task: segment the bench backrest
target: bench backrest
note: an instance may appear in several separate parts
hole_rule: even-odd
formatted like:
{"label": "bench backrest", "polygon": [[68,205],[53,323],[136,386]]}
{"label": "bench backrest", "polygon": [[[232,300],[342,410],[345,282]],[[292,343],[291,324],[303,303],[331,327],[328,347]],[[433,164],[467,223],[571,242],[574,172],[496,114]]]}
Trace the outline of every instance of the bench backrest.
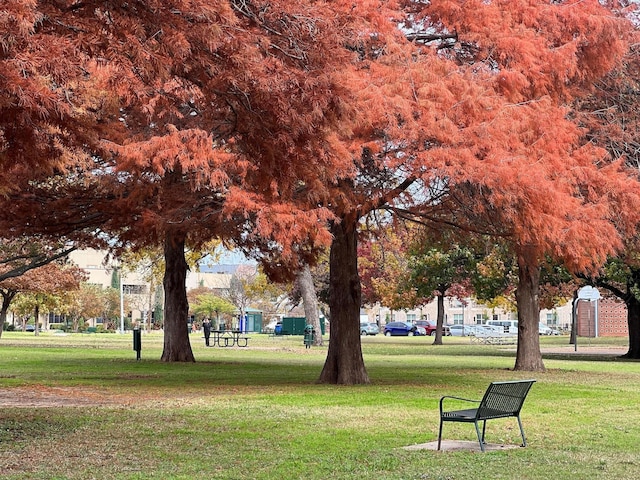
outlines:
{"label": "bench backrest", "polygon": [[521,381],[516,381],[494,382],[489,385],[477,410],[476,417],[478,420],[513,416],[518,416],[528,393],[535,380],[523,380]]}

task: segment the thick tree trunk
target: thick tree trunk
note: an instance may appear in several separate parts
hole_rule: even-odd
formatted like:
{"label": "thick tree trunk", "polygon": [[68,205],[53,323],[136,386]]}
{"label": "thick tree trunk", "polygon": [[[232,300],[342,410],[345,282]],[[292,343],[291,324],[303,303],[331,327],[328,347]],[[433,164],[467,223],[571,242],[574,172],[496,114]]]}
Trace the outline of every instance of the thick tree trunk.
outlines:
{"label": "thick tree trunk", "polygon": [[640,359],[640,301],[632,295],[628,295],[625,302],[627,307],[627,316],[629,340],[629,351],[621,358]]}
{"label": "thick tree trunk", "polygon": [[163,281],[165,297],[164,302],[164,349],[160,360],[167,362],[194,362],[195,360],[190,343],[187,325],[188,317],[188,302],[186,292],[186,278],[188,267],[184,254],[185,238],[184,234],[168,233],[165,236],[164,252],[165,262],[165,272]]}
{"label": "thick tree trunk", "polygon": [[298,280],[301,292],[307,324],[311,324],[316,333],[314,338],[313,345],[318,346],[323,345],[322,333],[320,323],[317,297],[312,275],[309,266],[305,264],[298,274]]}
{"label": "thick tree trunk", "polygon": [[539,299],[538,301],[540,270],[533,248],[525,247],[518,253],[519,278],[516,294],[516,300],[518,311],[518,341],[515,370],[534,371],[545,371],[540,350],[539,335]]}
{"label": "thick tree trunk", "polygon": [[433,345],[442,345],[442,336],[444,320],[444,293],[440,292],[441,294],[437,296],[437,312],[436,329],[436,333]]}
{"label": "thick tree trunk", "polygon": [[4,329],[4,324],[7,320],[7,315],[8,309],[13,299],[17,293],[16,291],[8,290],[2,290],[0,292],[2,295],[2,305],[0,309],[0,338]]}
{"label": "thick tree trunk", "polygon": [[330,253],[330,285],[329,289],[330,327],[329,347],[325,364],[318,381],[323,383],[351,385],[356,384],[368,384],[369,380],[362,355],[359,325],[359,316],[361,304],[361,286],[357,268],[357,222],[344,220],[340,223],[333,223],[331,227],[333,238]]}

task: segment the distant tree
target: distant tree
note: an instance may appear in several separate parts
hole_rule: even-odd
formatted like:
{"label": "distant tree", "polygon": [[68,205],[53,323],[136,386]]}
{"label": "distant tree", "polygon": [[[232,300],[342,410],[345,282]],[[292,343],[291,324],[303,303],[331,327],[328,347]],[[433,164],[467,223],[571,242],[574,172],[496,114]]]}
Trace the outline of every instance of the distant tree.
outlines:
{"label": "distant tree", "polygon": [[395,228],[389,227],[372,230],[371,228],[366,231],[365,236],[368,240],[359,243],[358,270],[362,280],[363,304],[373,305],[379,303],[394,310],[409,309],[413,308],[424,303],[429,296],[421,297],[411,283],[407,253],[411,242],[411,234],[404,226],[400,225]]}
{"label": "distant tree", "polygon": [[250,287],[256,282],[259,276],[256,266],[252,265],[244,264],[238,267],[232,276],[227,294],[228,301],[236,307],[241,319],[244,318],[247,310],[256,296],[255,290]]}
{"label": "distant tree", "polygon": [[74,332],[78,332],[80,324],[92,318],[100,317],[105,312],[105,297],[104,292],[101,286],[85,283],[81,283],[79,289],[67,292],[61,294],[63,306],[58,308],[72,321],[72,328]]}
{"label": "distant tree", "polygon": [[[58,262],[51,262],[37,268],[30,269],[20,276],[10,278],[0,282],[0,293],[3,298],[2,307],[0,311],[0,336],[6,318],[7,312],[12,302],[20,300],[20,303],[23,307],[23,315],[27,314],[24,310],[25,306],[37,310],[44,305],[52,309],[56,307],[62,293],[78,289],[81,281],[85,278],[84,272],[72,266],[63,265]],[[34,333],[38,335],[38,325]]]}
{"label": "distant tree", "polygon": [[311,325],[316,334],[313,338],[313,345],[320,346],[324,344],[321,332],[322,332],[319,315],[319,306],[313,278],[311,268],[305,264],[301,268],[297,276],[296,281],[298,287],[301,294],[307,324]]}
{"label": "distant tree", "polygon": [[219,297],[211,293],[206,293],[202,294],[199,294],[191,305],[191,311],[200,318],[208,317],[214,319],[212,327],[216,329],[220,328],[220,314],[227,315],[233,314],[236,310],[236,306],[226,299]]}
{"label": "distant tree", "polygon": [[472,272],[475,267],[475,259],[472,251],[460,245],[454,244],[437,246],[433,243],[425,244],[417,243],[410,252],[409,269],[411,273],[411,283],[420,295],[427,297],[437,297],[437,325],[434,345],[442,345],[442,327],[444,323],[444,297],[456,297],[464,303],[471,293],[470,280]]}

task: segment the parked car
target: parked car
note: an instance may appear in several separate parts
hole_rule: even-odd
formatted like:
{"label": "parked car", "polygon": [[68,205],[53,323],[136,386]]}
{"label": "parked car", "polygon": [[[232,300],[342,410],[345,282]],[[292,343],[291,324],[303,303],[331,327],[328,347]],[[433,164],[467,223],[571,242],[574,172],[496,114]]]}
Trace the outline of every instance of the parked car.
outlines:
{"label": "parked car", "polygon": [[417,329],[417,327],[407,322],[391,322],[386,324],[384,328],[384,336],[413,336]]}
{"label": "parked car", "polygon": [[551,333],[551,329],[541,322],[539,324],[539,335],[550,335]]}
{"label": "parked car", "polygon": [[35,325],[33,324],[27,324],[25,328],[25,331],[28,332],[34,332],[35,330]]}
{"label": "parked car", "polygon": [[[422,327],[427,331],[427,335],[434,336],[436,335],[436,322],[431,321],[427,320],[419,320],[414,322],[414,325]],[[443,336],[447,336],[451,335],[450,327],[447,325],[443,325]]]}
{"label": "parked car", "polygon": [[560,333],[559,331],[552,328],[540,322],[539,325],[539,334],[542,335],[559,335]]}
{"label": "parked car", "polygon": [[456,324],[449,326],[450,332],[452,336],[469,336],[474,335],[477,331],[477,325],[466,325]]}
{"label": "parked car", "polygon": [[375,335],[379,333],[379,328],[377,324],[375,323],[361,322],[360,325],[360,331],[362,336],[373,335]]}
{"label": "parked car", "polygon": [[416,326],[416,330],[414,333],[414,335],[427,336],[427,332],[425,328],[421,326]]}

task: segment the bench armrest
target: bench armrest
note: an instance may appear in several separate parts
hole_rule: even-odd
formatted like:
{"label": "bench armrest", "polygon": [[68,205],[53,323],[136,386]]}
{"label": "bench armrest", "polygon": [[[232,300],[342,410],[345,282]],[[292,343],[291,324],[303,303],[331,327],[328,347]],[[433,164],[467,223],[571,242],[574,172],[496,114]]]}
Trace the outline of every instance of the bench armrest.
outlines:
{"label": "bench armrest", "polygon": [[460,397],[450,396],[442,396],[439,403],[440,414],[442,414],[443,410],[443,404],[445,399],[450,399],[454,400],[467,402],[479,404],[482,401],[478,400],[473,400]]}

